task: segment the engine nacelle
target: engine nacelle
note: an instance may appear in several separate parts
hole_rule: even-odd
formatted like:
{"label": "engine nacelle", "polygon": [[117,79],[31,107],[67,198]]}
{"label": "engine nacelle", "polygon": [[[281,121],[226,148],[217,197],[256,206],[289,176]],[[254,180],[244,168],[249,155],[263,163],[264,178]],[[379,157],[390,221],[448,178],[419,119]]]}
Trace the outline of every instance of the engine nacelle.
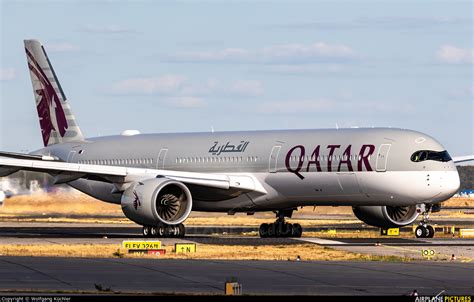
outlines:
{"label": "engine nacelle", "polygon": [[121,201],[122,209],[127,218],[139,224],[149,226],[155,226],[160,224],[173,225],[177,225],[185,221],[188,217],[192,209],[192,197],[190,191],[183,183],[166,178],[155,178],[135,183],[131,186],[123,193]]}
{"label": "engine nacelle", "polygon": [[415,205],[411,206],[404,207],[398,206],[363,206],[353,207],[353,211],[356,217],[369,225],[385,228],[396,228],[408,225],[415,221],[419,214],[417,210]]}

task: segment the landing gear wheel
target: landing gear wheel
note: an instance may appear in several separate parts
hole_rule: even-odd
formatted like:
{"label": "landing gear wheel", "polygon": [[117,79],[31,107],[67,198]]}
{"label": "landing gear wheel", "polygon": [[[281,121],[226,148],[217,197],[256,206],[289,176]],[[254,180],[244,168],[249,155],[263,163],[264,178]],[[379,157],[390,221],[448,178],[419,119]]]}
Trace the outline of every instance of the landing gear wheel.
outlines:
{"label": "landing gear wheel", "polygon": [[162,227],[164,228],[164,236],[165,238],[169,238],[173,237],[172,228],[172,227],[167,225],[167,226]]}
{"label": "landing gear wheel", "polygon": [[147,226],[143,226],[142,231],[143,236],[146,237],[150,237],[151,229],[151,228]]}
{"label": "landing gear wheel", "polygon": [[297,223],[298,224],[294,224],[293,227],[292,237],[300,238],[302,235],[303,231],[301,225]]}
{"label": "landing gear wheel", "polygon": [[181,238],[185,237],[185,227],[183,224],[175,225],[167,225],[159,224],[161,225],[151,227],[149,226],[143,226],[142,232],[143,236],[147,238],[151,237],[162,238]]}
{"label": "landing gear wheel", "polygon": [[283,235],[285,237],[292,237],[293,229],[293,224],[287,223],[285,225],[285,231]]}
{"label": "landing gear wheel", "polygon": [[163,226],[158,226],[157,229],[158,227],[157,237],[164,237],[165,233],[165,227]]}
{"label": "landing gear wheel", "polygon": [[427,228],[425,226],[421,225],[415,229],[415,236],[418,238],[427,238],[428,232]]}
{"label": "landing gear wheel", "polygon": [[268,237],[277,237],[277,231],[276,224],[273,223],[268,225],[268,232],[267,230]]}
{"label": "landing gear wheel", "polygon": [[179,237],[179,229],[177,225],[175,225],[171,227],[171,232],[173,237],[175,238]]}
{"label": "landing gear wheel", "polygon": [[265,223],[263,224],[261,224],[259,228],[259,234],[261,238],[265,238],[268,237],[268,233],[269,225]]}
{"label": "landing gear wheel", "polygon": [[435,229],[430,225],[428,224],[429,222],[429,216],[430,212],[432,209],[433,205],[431,204],[422,204],[417,206],[417,211],[419,211],[422,213],[423,217],[420,223],[420,226],[417,227],[415,231],[415,236],[418,238],[433,238],[435,233]]}
{"label": "landing gear wheel", "polygon": [[301,237],[303,231],[300,224],[293,224],[285,222],[285,217],[291,218],[294,209],[288,209],[284,210],[278,210],[276,215],[277,219],[274,223],[268,224],[265,223],[260,225],[259,230],[259,234],[261,238],[285,238],[292,237],[297,238]]}
{"label": "landing gear wheel", "polygon": [[427,227],[426,225],[427,235],[426,237],[429,238],[433,238],[435,233],[435,229],[430,225],[428,225]]}
{"label": "landing gear wheel", "polygon": [[180,238],[184,238],[185,236],[185,226],[183,224],[179,224],[178,226],[179,232],[179,236]]}

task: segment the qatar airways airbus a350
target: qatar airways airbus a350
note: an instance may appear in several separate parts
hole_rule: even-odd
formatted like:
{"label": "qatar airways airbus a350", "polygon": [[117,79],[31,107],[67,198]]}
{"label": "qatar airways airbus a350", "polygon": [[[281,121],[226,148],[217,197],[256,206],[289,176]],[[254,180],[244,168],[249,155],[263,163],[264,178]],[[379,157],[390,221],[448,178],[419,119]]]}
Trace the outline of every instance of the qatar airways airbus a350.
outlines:
{"label": "qatar airways airbus a350", "polygon": [[[448,199],[459,190],[460,182],[455,162],[441,144],[426,134],[410,130],[386,128],[369,128],[193,133],[159,134],[140,134],[135,131],[125,131],[122,135],[93,138],[84,137],[43,47],[38,40],[25,40],[25,49],[32,82],[44,148],[28,154],[0,152],[0,176],[7,176],[20,170],[43,172],[53,176],[55,184],[67,184],[87,194],[103,201],[120,205],[126,217],[143,226],[143,235],[155,237],[179,237],[185,234],[184,223],[192,210],[225,213],[275,211],[277,218],[275,223],[261,225],[259,231],[261,237],[299,237],[302,233],[301,225],[284,222],[286,217],[291,218],[293,211],[303,206],[352,206],[355,215],[367,224],[380,227],[398,227],[412,224],[421,213],[424,217],[416,231],[416,237],[433,237],[434,229],[428,225],[428,215],[433,205]],[[473,155],[461,159],[471,160]]]}

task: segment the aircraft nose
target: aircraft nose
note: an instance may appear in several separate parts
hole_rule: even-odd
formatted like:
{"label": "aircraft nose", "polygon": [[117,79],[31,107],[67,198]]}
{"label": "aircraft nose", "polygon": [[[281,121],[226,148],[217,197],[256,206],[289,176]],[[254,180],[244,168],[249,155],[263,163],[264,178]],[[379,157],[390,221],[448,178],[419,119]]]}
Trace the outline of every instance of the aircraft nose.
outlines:
{"label": "aircraft nose", "polygon": [[451,197],[457,193],[460,187],[460,179],[459,174],[457,170],[453,171],[449,171],[446,176],[445,174],[443,186],[444,190],[443,190],[445,195],[449,197]]}

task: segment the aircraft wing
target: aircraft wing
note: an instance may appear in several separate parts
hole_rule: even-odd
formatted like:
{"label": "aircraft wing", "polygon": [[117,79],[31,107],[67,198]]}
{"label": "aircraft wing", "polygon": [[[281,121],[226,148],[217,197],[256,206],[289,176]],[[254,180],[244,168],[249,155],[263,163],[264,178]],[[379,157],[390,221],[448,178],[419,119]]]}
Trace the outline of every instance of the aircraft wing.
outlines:
{"label": "aircraft wing", "polygon": [[234,174],[224,174],[202,173],[179,171],[151,169],[98,165],[70,163],[54,160],[45,160],[37,158],[33,159],[24,159],[16,157],[4,157],[0,156],[0,177],[9,175],[21,170],[40,172],[48,173],[55,177],[55,183],[57,184],[70,182],[82,178],[95,179],[115,184],[118,191],[124,191],[133,181],[140,181],[151,178],[161,177],[165,177],[188,184],[207,187],[228,190],[230,188],[263,193],[267,193],[263,186],[253,175],[244,173]]}
{"label": "aircraft wing", "polygon": [[465,156],[453,157],[453,161],[456,163],[466,162],[469,161],[473,161],[474,159],[474,155],[469,155]]}

